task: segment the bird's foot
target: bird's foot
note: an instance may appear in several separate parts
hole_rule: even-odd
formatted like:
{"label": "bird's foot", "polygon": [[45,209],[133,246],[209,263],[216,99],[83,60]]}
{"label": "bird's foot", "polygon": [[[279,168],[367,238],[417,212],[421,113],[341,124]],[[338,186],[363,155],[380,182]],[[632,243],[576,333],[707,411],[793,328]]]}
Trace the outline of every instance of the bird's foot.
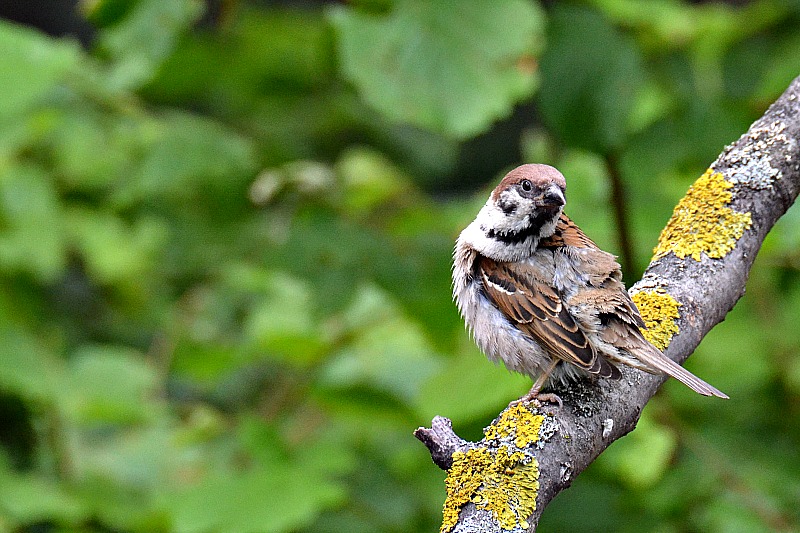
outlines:
{"label": "bird's foot", "polygon": [[540,408],[543,402],[547,402],[557,404],[559,408],[563,407],[563,403],[560,397],[553,393],[541,393],[532,391],[520,398],[509,403],[509,407],[515,406],[521,403],[533,403]]}
{"label": "bird's foot", "polygon": [[563,407],[563,403],[560,397],[554,393],[540,393],[535,399],[536,401],[543,402],[547,402],[557,404],[559,408]]}

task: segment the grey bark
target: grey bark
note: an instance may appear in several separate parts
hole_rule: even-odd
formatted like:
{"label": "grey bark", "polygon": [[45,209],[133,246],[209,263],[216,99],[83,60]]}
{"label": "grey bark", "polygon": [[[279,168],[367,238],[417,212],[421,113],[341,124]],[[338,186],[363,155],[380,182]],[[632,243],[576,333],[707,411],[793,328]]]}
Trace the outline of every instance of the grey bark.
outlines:
{"label": "grey bark", "polygon": [[[686,360],[707,333],[724,318],[744,292],[751,266],[767,233],[794,202],[800,191],[800,76],[746,133],[724,151],[711,166],[734,184],[732,202],[727,206],[738,212],[751,212],[752,225],[739,240],[731,253],[720,259],[703,258],[698,262],[691,258],[681,259],[671,254],[652,262],[632,291],[659,285],[681,304],[678,325],[680,330],[664,353],[678,362]],[[667,378],[624,368],[621,381],[602,381],[595,385],[579,383],[558,393],[564,401],[563,408],[553,409],[558,433],[570,437],[550,439],[542,448],[533,452],[539,464],[540,486],[537,497],[537,508],[528,520],[528,531],[533,531],[548,503],[614,441],[633,430],[645,405]],[[453,452],[465,450],[475,445],[461,439],[453,432],[449,420],[436,416],[431,429],[421,428],[414,433],[431,451],[434,462],[443,469],[450,468]],[[502,530],[491,514],[468,503],[461,511],[458,523],[452,532],[485,532]]]}

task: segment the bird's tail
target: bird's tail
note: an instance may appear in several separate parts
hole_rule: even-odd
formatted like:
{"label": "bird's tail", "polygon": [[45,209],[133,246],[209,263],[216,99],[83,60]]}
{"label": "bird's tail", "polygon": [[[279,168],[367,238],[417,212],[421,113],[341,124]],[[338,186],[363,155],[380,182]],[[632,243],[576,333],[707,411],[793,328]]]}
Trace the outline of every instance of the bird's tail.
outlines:
{"label": "bird's tail", "polygon": [[669,358],[652,345],[649,345],[648,356],[646,363],[655,369],[677,379],[696,392],[705,396],[714,396],[725,399],[730,399],[727,395],[690,372]]}

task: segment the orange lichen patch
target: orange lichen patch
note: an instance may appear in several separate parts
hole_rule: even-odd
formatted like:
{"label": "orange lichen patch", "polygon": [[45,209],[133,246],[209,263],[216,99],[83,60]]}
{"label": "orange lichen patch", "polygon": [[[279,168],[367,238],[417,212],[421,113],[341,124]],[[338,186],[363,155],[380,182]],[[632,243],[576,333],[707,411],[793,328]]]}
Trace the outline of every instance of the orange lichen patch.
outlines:
{"label": "orange lichen patch", "polygon": [[490,511],[503,529],[510,530],[516,527],[527,529],[529,525],[527,520],[536,508],[536,497],[539,487],[539,473],[537,460],[518,451],[510,454],[507,447],[502,446],[494,454],[485,448],[477,448],[462,452],[456,452],[453,456],[453,462],[445,482],[447,493],[443,511],[443,522],[440,529],[441,533],[447,533],[456,525],[461,508],[470,501],[478,508]]}
{"label": "orange lichen patch", "polygon": [[641,316],[645,323],[647,329],[642,330],[644,337],[652,344],[662,351],[666,349],[674,336],[680,332],[676,321],[680,315],[678,309],[681,304],[662,289],[656,289],[637,292],[631,295],[634,302],[638,308]]}
{"label": "orange lichen patch", "polygon": [[514,438],[514,444],[519,448],[525,448],[531,444],[539,441],[539,432],[545,417],[540,414],[536,414],[531,411],[521,402],[503,411],[496,423],[486,428],[484,433],[487,440],[501,439],[511,436]]}
{"label": "orange lichen patch", "polygon": [[750,213],[738,213],[727,207],[732,198],[732,193],[728,190],[734,186],[724,178],[722,174],[709,169],[690,187],[686,195],[675,208],[672,216],[661,233],[657,246],[654,250],[654,260],[671,253],[682,259],[689,256],[699,262],[703,253],[710,258],[723,258],[734,249],[738,240],[751,225],[752,221]]}

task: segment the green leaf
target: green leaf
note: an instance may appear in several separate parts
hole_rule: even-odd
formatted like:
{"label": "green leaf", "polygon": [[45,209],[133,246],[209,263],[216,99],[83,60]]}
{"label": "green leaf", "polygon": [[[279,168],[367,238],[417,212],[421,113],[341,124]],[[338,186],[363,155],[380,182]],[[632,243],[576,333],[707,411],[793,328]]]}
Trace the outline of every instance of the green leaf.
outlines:
{"label": "green leaf", "polygon": [[13,115],[18,115],[28,110],[31,106],[40,101],[61,82],[70,69],[78,62],[80,55],[78,44],[67,40],[57,41],[30,29],[20,27],[0,19],[0,79],[2,83],[0,94],[0,119]]}
{"label": "green leaf", "polygon": [[366,14],[351,8],[338,7],[330,10],[331,20],[338,33],[338,50],[343,73],[357,88],[368,103],[392,120],[431,129],[459,138],[466,138],[484,131],[494,120],[509,115],[514,104],[532,94],[537,82],[534,56],[539,52],[544,17],[536,4],[522,0],[478,0],[469,2],[406,0],[398,0],[389,14],[384,16]]}
{"label": "green leaf", "polygon": [[144,420],[154,416],[153,404],[147,401],[156,381],[155,371],[144,362],[142,356],[130,349],[111,346],[88,346],[80,349],[70,362],[69,394],[67,404],[72,418],[81,423],[127,423]]}
{"label": "green leaf", "polygon": [[391,393],[409,402],[419,393],[420,386],[441,367],[441,362],[418,324],[404,316],[386,293],[373,286],[364,286],[356,294],[344,318],[345,323],[353,325],[358,324],[353,334],[355,338],[328,361],[322,376],[323,383],[334,388],[369,386],[377,390]]}
{"label": "green leaf", "polygon": [[0,174],[0,267],[13,271],[17,270],[28,272],[43,280],[53,280],[64,268],[66,260],[66,245],[63,227],[63,216],[55,188],[51,178],[43,169],[30,165],[20,165],[8,169],[4,174]]}
{"label": "green leaf", "polygon": [[269,470],[260,469],[230,478],[214,478],[181,493],[174,502],[174,532],[179,533],[200,533],[210,531],[226,531],[232,533],[256,533],[266,531],[277,533],[292,531],[310,523],[321,511],[341,500],[343,493],[336,485],[316,479],[311,472],[304,472],[302,467],[277,463]]}
{"label": "green leaf", "polygon": [[211,196],[219,202],[220,196],[233,195],[243,201],[242,189],[255,170],[255,154],[253,142],[212,120],[183,113],[173,112],[162,115],[159,120],[151,120],[147,125],[147,143],[145,155],[138,168],[134,169],[131,178],[122,182],[114,194],[114,201],[120,206],[127,207],[131,204],[155,198],[164,203],[174,202],[183,205],[205,195]]}
{"label": "green leaf", "polygon": [[[99,110],[83,107],[60,110],[54,125],[47,138],[48,156],[52,158],[53,172],[58,178],[60,184],[64,184],[71,192],[75,190],[88,193],[103,192],[118,180],[127,178],[139,157],[146,132],[142,122],[132,117],[109,117]],[[98,150],[102,150],[102,156],[98,157]]]}
{"label": "green leaf", "polygon": [[173,532],[190,533],[222,530],[233,533],[253,533],[265,531],[279,533],[296,530],[311,523],[322,511],[341,501],[344,495],[341,484],[330,477],[332,473],[349,469],[349,464],[343,464],[334,451],[334,468],[325,458],[330,450],[309,442],[304,443],[315,457],[302,456],[294,460],[278,451],[278,431],[261,422],[249,418],[240,426],[238,438],[248,456],[247,466],[229,470],[221,469],[197,483],[180,488],[166,499],[168,510],[173,518]]}
{"label": "green leaf", "polygon": [[621,479],[634,488],[643,489],[654,485],[662,478],[668,467],[677,445],[677,440],[674,434],[668,429],[657,424],[645,411],[638,423],[635,431],[611,445],[599,459],[603,469],[609,472],[614,479]]}
{"label": "green leaf", "polygon": [[98,40],[100,47],[113,61],[110,71],[104,78],[105,83],[112,89],[136,89],[151,79],[156,73],[158,67],[173,50],[179,36],[186,31],[202,12],[203,3],[196,0],[139,0],[122,21],[101,33]]}
{"label": "green leaf", "polygon": [[[184,36],[159,70],[156,77],[143,90],[160,102],[180,105],[188,101],[198,102],[224,113],[244,113],[249,119],[257,120],[253,106],[265,106],[268,114],[284,114],[287,110],[272,109],[278,101],[292,102],[283,98],[288,95],[299,95],[313,89],[315,98],[320,97],[318,91],[331,84],[334,78],[333,38],[329,26],[320,11],[285,9],[256,9],[249,3],[235,9],[236,23],[225,27],[222,33],[195,31]],[[314,116],[302,117],[290,112],[299,126],[304,127]],[[284,129],[282,139],[298,140]],[[258,124],[259,128],[273,129],[276,124]],[[325,102],[321,106],[330,111],[332,102]],[[309,108],[303,108],[304,114],[309,112]]]}
{"label": "green leaf", "polygon": [[97,27],[100,28],[107,26],[111,26],[123,19],[138,2],[135,0],[94,0],[91,2],[83,2],[81,5],[83,14]]}
{"label": "green leaf", "polygon": [[[511,401],[519,397],[529,389],[532,384],[530,377],[509,371],[501,365],[492,364],[475,346],[471,345],[462,350],[462,354],[450,361],[436,374],[422,384],[415,410],[421,419],[426,420],[436,415],[443,415],[463,423],[470,421],[490,418]],[[463,341],[472,343],[465,332]]]}
{"label": "green leaf", "polygon": [[157,219],[142,217],[130,228],[119,216],[106,212],[96,212],[85,209],[73,209],[67,217],[71,234],[93,279],[100,283],[111,284],[122,281],[139,282],[152,266],[156,255],[165,241],[168,230]]}
{"label": "green leaf", "polygon": [[0,347],[0,390],[14,393],[25,399],[42,402],[55,401],[58,397],[63,385],[64,375],[62,361],[21,327],[11,322],[13,318],[10,314],[16,312],[4,300],[0,309]]}
{"label": "green leaf", "polygon": [[245,263],[228,265],[223,271],[224,290],[235,299],[244,315],[235,321],[242,323],[243,344],[259,357],[274,358],[302,366],[314,362],[321,354],[326,345],[323,329],[317,322],[312,292],[306,280],[280,271],[272,271]]}
{"label": "green leaf", "polygon": [[87,518],[88,511],[80,500],[67,492],[63,487],[53,480],[31,475],[18,476],[10,473],[0,471],[0,493],[4,495],[0,500],[0,524],[8,526],[15,524],[20,526],[47,521],[63,523],[78,523]]}
{"label": "green leaf", "polygon": [[745,504],[745,498],[726,491],[720,497],[710,502],[703,510],[699,517],[694,518],[696,523],[693,529],[699,531],[717,531],[729,533],[747,533],[755,531],[763,531],[771,529],[763,515],[769,513],[776,513],[773,502],[762,500],[763,496],[759,494],[758,508],[752,504]]}
{"label": "green leaf", "polygon": [[[228,374],[253,361],[250,357],[244,357],[242,348],[238,345],[229,346],[210,342],[204,338],[198,341],[180,339],[175,348],[171,370],[174,377],[190,379],[195,387],[211,389]],[[202,319],[197,320],[208,329],[215,323]]]}
{"label": "green leaf", "polygon": [[363,148],[354,148],[345,152],[337,163],[337,170],[344,183],[345,191],[344,202],[346,211],[354,216],[365,216],[385,203],[410,189],[410,180],[385,157],[373,151]]}
{"label": "green leaf", "polygon": [[538,97],[542,114],[546,122],[566,144],[604,153],[620,146],[628,133],[626,128],[635,105],[637,92],[643,87],[644,79],[640,54],[633,41],[619,32],[595,11],[584,8],[559,4],[555,7],[548,31],[548,47],[541,60],[542,84]]}

